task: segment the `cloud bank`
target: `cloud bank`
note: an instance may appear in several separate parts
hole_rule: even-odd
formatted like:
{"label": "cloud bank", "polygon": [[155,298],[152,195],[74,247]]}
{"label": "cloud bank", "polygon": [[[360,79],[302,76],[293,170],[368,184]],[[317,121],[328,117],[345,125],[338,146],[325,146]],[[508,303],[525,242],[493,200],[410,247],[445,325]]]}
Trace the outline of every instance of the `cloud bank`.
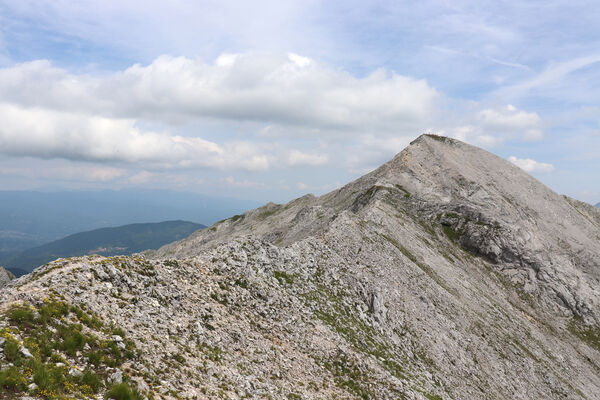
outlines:
{"label": "cloud bank", "polygon": [[79,112],[116,118],[179,119],[191,119],[201,117],[229,120],[256,121],[283,125],[327,129],[390,129],[422,122],[435,112],[439,93],[424,81],[378,70],[363,78],[356,78],[347,72],[327,67],[307,58],[292,54],[247,53],[222,55],[212,64],[183,57],[160,56],[147,67],[137,64],[125,70],[103,78],[71,74],[64,70],[54,67],[47,61],[35,61],[0,70],[0,92],[4,101],[27,107],[39,107],[62,111]]}
{"label": "cloud bank", "polygon": [[[223,54],[210,63],[184,57],[160,56],[148,65],[136,64],[124,70],[101,76],[72,73],[41,60],[19,64],[0,70],[0,153],[7,155],[104,163],[133,164],[150,170],[207,168],[221,170],[265,171],[274,166],[290,168],[321,166],[334,161],[356,172],[367,171],[402,149],[413,138],[423,132],[449,125],[449,135],[478,144],[495,145],[509,138],[537,140],[543,136],[540,116],[512,107],[466,110],[463,123],[452,128],[453,122],[445,117],[444,107],[451,101],[425,81],[378,69],[362,78],[293,53],[251,53]],[[217,126],[217,132],[192,129],[200,120]],[[325,151],[314,150],[316,139],[321,141]]]}

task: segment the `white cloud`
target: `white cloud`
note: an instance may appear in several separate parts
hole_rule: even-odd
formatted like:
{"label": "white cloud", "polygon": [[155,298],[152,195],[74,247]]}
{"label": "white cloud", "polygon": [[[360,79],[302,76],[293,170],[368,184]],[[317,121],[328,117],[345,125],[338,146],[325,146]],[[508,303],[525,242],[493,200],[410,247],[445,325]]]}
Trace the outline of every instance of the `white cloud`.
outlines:
{"label": "white cloud", "polygon": [[446,135],[480,146],[487,147],[493,147],[502,144],[507,140],[530,141],[535,141],[543,138],[543,123],[541,118],[537,113],[520,110],[511,105],[499,108],[487,108],[476,112],[472,115],[467,114],[465,124],[458,124],[453,127],[438,131],[439,134]]}
{"label": "white cloud", "polygon": [[558,63],[554,63],[550,65],[543,71],[534,77],[522,83],[505,88],[506,91],[522,91],[554,84],[562,80],[566,76],[578,70],[593,64],[600,62],[600,54],[595,54],[565,61]]}
{"label": "white cloud", "polygon": [[240,168],[250,170],[266,170],[269,166],[268,158],[260,152],[254,144],[242,142],[232,142],[221,145],[195,137],[186,137],[143,130],[137,127],[135,121],[130,119],[116,119],[32,108],[28,109],[12,105],[0,103],[0,152],[7,155],[28,156],[47,159],[56,158],[90,161],[113,161],[125,163],[153,163],[166,167],[201,168],[206,167],[220,169]]}
{"label": "white cloud", "polygon": [[297,66],[301,67],[305,67],[309,66],[312,62],[313,61],[309,58],[298,55],[294,53],[288,53],[288,57],[290,61],[294,62]]}
{"label": "white cloud", "polygon": [[35,106],[63,111],[80,112],[111,117],[167,120],[171,118],[193,119],[201,117],[232,121],[256,121],[287,126],[317,128],[322,131],[330,129],[355,130],[368,129],[387,130],[418,126],[430,118],[436,107],[440,94],[425,81],[378,70],[363,78],[357,78],[342,70],[333,69],[296,54],[245,53],[220,55],[213,65],[184,57],[160,56],[147,66],[137,64],[123,71],[102,78],[71,74],[44,61],[35,61],[0,70],[0,94],[4,101],[26,107]]}
{"label": "white cloud", "polygon": [[329,158],[327,154],[310,154],[302,152],[297,150],[292,150],[288,155],[287,160],[287,164],[291,166],[316,166],[326,164]]}
{"label": "white cloud", "polygon": [[296,185],[298,189],[303,190],[304,190],[308,189],[308,185],[304,184],[306,183],[301,182],[297,182],[297,184]]}
{"label": "white cloud", "polygon": [[359,140],[345,155],[345,163],[351,173],[361,175],[371,171],[390,159],[405,148],[418,134],[409,136],[401,135],[383,135],[365,134],[360,136]]}
{"label": "white cloud", "polygon": [[[335,69],[294,53],[227,53],[220,56],[212,63],[181,57],[160,56],[147,66],[137,64],[116,73],[98,76],[71,73],[44,60],[33,61],[0,69],[0,153],[14,156],[125,163],[140,163],[142,168],[196,168],[266,170],[275,162],[294,167],[323,165],[329,162],[329,154],[294,149],[291,143],[273,145],[259,142],[281,137],[295,141],[299,136],[351,143],[371,131],[387,137],[400,131],[407,135],[419,133],[428,121],[437,118],[440,94],[424,81],[380,70],[359,78],[339,69]],[[241,141],[222,138],[207,140],[196,134],[177,135],[181,127],[199,122],[219,124],[219,130],[230,133],[235,126],[250,127],[250,138]],[[379,150],[400,149],[396,144],[385,143]]]}
{"label": "white cloud", "polygon": [[553,165],[548,163],[543,163],[530,159],[520,159],[514,156],[509,156],[508,160],[522,169],[528,172],[533,173],[539,172],[540,173],[546,173],[554,171],[555,169]]}
{"label": "white cloud", "polygon": [[534,112],[530,113],[520,110],[510,104],[502,109],[486,109],[479,112],[476,119],[480,122],[481,128],[485,131],[495,132],[520,137],[526,140],[540,140],[543,136],[542,127],[542,121],[538,114]]}

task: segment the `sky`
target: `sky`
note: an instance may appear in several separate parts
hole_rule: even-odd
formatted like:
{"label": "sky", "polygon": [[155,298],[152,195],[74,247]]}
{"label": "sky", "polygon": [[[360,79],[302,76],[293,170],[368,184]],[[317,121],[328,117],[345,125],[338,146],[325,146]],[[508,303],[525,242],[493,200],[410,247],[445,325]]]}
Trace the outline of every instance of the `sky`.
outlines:
{"label": "sky", "polygon": [[600,202],[600,4],[596,0],[492,1],[271,1],[183,1],[0,0],[0,189],[168,189],[281,203],[306,193],[322,194],[339,187],[384,163],[424,132],[453,137],[487,149],[524,169],[556,191],[593,204]]}

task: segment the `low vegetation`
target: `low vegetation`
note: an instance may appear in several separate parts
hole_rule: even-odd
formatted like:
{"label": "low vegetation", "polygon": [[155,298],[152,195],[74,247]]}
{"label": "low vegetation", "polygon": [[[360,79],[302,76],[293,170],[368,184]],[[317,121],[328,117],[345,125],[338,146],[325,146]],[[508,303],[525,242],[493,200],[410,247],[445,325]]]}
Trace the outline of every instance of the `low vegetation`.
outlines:
{"label": "low vegetation", "polygon": [[141,399],[142,395],[129,384],[129,378],[124,374],[121,382],[111,382],[111,374],[122,367],[123,363],[133,361],[137,358],[133,342],[125,338],[125,332],[121,329],[106,325],[94,315],[77,306],[71,305],[57,298],[46,298],[43,303],[37,306],[29,304],[14,305],[1,316],[0,340],[3,344],[3,357],[0,352],[0,399],[11,399],[21,395],[31,395],[46,399],[62,399],[85,398],[103,392],[106,399]]}

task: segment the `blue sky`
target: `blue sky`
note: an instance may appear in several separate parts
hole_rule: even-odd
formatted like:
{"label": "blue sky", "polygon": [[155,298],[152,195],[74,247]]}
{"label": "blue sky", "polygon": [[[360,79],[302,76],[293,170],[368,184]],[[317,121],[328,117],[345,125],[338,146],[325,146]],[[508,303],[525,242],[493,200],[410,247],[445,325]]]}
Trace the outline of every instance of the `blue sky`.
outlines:
{"label": "blue sky", "polygon": [[0,187],[4,189],[59,188],[165,188],[254,199],[284,201],[311,191],[319,195],[363,174],[392,157],[422,132],[449,135],[485,148],[521,166],[555,190],[592,203],[600,201],[600,24],[600,5],[595,1],[368,1],[171,1],[55,1],[1,0],[0,5],[0,137]]}

